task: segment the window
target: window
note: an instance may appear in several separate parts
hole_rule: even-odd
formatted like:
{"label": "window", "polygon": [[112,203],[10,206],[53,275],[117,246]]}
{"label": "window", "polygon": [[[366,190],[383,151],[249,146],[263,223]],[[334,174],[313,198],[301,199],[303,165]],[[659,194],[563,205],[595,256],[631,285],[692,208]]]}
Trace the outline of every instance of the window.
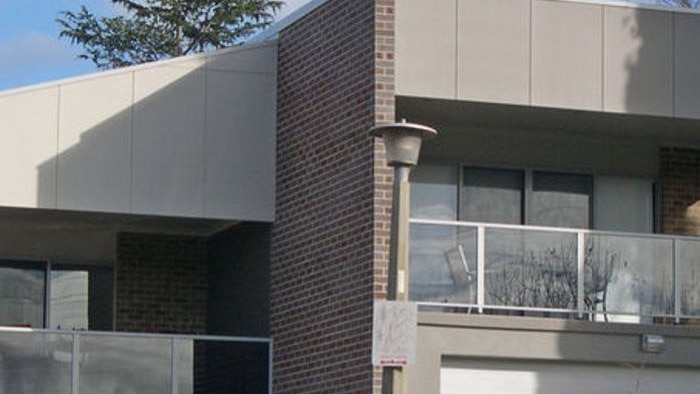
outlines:
{"label": "window", "polygon": [[422,218],[446,220],[457,220],[457,187],[458,169],[453,166],[429,165],[421,165],[413,170],[412,174],[410,206],[411,215],[416,218]]}
{"label": "window", "polygon": [[595,218],[596,228],[606,230],[645,233],[650,233],[654,231],[654,188],[654,183],[651,179],[614,177],[597,177],[595,185]]}
{"label": "window", "polygon": [[521,224],[523,220],[523,199],[524,175],[522,171],[494,169],[464,168],[460,215],[461,219],[471,221],[512,224]]}
{"label": "window", "polygon": [[45,289],[45,272],[42,264],[6,262],[0,265],[0,325],[34,328],[40,328],[44,327],[45,316],[44,311]]}
{"label": "window", "polygon": [[112,329],[114,274],[110,267],[91,265],[74,265],[54,264],[50,273],[50,290],[48,314],[49,318],[49,327],[56,329],[84,329],[108,331]]}
{"label": "window", "polygon": [[605,230],[649,233],[654,231],[654,182],[650,179],[626,177],[595,176],[588,174],[575,174],[561,172],[486,168],[465,166],[461,170],[461,177],[457,175],[459,167],[444,165],[422,165],[416,168],[412,181],[411,216],[415,218],[454,220],[508,224],[523,224],[558,227],[579,228],[592,228]]}
{"label": "window", "polygon": [[112,330],[114,275],[111,267],[94,265],[79,265],[51,264],[40,262],[14,262],[2,261],[0,265],[0,325],[36,328]]}
{"label": "window", "polygon": [[460,216],[462,220],[482,222],[512,224],[525,224],[579,228],[589,228],[591,220],[592,188],[592,176],[551,172],[491,169],[464,167],[463,177]]}
{"label": "window", "polygon": [[592,177],[588,175],[568,174],[548,172],[532,172],[532,188],[530,194],[527,223],[534,225],[577,228],[587,228],[591,227],[592,218],[591,211],[593,188]]}

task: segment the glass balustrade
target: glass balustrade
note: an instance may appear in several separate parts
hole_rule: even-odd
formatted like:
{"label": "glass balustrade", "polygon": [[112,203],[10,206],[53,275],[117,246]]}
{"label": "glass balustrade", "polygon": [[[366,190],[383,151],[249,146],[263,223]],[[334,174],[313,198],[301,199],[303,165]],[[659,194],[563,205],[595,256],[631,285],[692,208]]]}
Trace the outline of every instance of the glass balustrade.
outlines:
{"label": "glass balustrade", "polygon": [[410,298],[425,306],[495,313],[584,318],[596,321],[643,323],[675,322],[700,317],[700,238],[647,234],[619,233],[545,227],[411,219],[410,230]]}
{"label": "glass balustrade", "polygon": [[72,332],[40,330],[7,327],[0,329],[0,394],[20,393],[97,394],[136,393],[190,394],[205,393],[212,394],[238,392],[243,388],[249,392],[263,393],[271,392],[270,373],[271,341],[265,338],[191,336],[76,331]]}

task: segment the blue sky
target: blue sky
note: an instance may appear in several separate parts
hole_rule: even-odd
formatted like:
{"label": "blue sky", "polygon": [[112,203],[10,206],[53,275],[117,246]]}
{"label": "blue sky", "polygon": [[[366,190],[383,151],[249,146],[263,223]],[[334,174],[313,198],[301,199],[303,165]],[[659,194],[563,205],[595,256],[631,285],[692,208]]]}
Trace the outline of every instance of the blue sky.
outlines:
{"label": "blue sky", "polygon": [[[58,39],[59,27],[55,21],[61,10],[77,10],[82,3],[97,14],[110,14],[118,11],[109,0],[0,0],[0,90],[4,90],[71,76],[94,72],[95,68],[90,62],[77,59],[78,48],[71,46],[67,41]],[[286,0],[286,5],[281,13],[280,18],[310,0]],[[635,0],[644,4],[655,0]]]}
{"label": "blue sky", "polygon": [[[78,10],[82,3],[95,13],[103,15],[119,12],[109,0],[0,0],[0,90],[8,89],[96,71],[91,62],[77,59],[79,49],[70,45],[67,41],[58,39],[60,28],[55,21],[61,10]],[[287,4],[281,13],[282,17],[309,0],[287,0]]]}

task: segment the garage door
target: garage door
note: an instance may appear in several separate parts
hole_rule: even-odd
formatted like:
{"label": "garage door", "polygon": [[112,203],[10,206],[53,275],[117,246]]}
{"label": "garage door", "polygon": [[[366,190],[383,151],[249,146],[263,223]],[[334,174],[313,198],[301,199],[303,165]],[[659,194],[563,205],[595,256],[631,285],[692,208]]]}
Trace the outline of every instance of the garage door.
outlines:
{"label": "garage door", "polygon": [[655,368],[626,365],[532,362],[513,362],[447,359],[443,362],[441,370],[441,394],[558,394],[562,393],[573,394],[657,394],[700,393],[700,370],[671,368]]}

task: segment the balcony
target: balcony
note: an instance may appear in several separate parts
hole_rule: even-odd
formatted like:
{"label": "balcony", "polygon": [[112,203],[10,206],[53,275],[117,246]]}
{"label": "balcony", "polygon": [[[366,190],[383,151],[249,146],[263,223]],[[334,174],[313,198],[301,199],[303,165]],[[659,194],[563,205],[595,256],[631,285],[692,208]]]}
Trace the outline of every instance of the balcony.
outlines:
{"label": "balcony", "polygon": [[0,330],[0,394],[19,393],[43,393],[66,394],[93,393],[162,393],[179,394],[202,393],[271,393],[271,369],[270,364],[272,348],[270,339],[259,338],[165,335],[106,332],[30,330],[26,329],[4,328]]}
{"label": "balcony", "polygon": [[573,318],[609,322],[646,323],[681,323],[700,318],[700,238],[649,234],[607,232],[546,227],[505,225],[465,222],[413,219],[410,223],[410,298],[423,308],[462,312]]}

